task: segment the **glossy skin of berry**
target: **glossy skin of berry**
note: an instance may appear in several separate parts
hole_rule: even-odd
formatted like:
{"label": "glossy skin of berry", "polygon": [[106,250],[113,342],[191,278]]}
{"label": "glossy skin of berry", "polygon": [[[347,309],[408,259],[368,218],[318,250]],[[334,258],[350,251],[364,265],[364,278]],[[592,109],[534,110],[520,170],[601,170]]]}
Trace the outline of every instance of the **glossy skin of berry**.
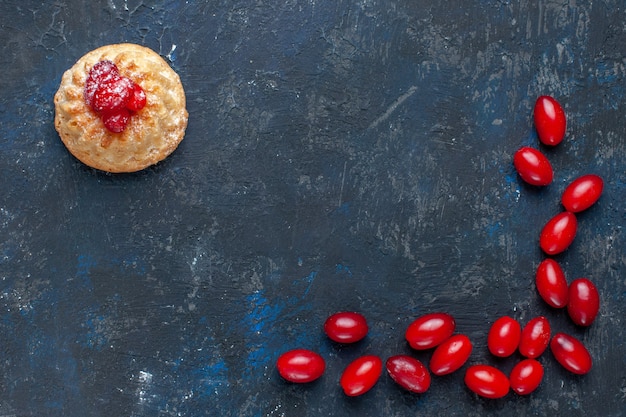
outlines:
{"label": "glossy skin of berry", "polygon": [[567,310],[570,317],[574,323],[580,326],[590,326],[596,318],[599,311],[600,302],[598,290],[594,284],[588,278],[579,278],[572,281],[569,287],[569,300],[567,306]]}
{"label": "glossy skin of berry", "polygon": [[368,325],[364,316],[355,312],[339,312],[328,317],[324,324],[324,330],[327,336],[332,340],[339,343],[353,343],[361,340],[368,334]]}
{"label": "glossy skin of berry", "polygon": [[111,61],[107,60],[103,60],[95,64],[89,72],[85,85],[84,97],[87,105],[92,107],[94,95],[100,84],[104,84],[112,81],[120,76],[117,66]]}
{"label": "glossy skin of berry", "polygon": [[558,262],[550,258],[541,262],[537,269],[535,279],[536,287],[541,297],[546,303],[555,308],[563,308],[567,305],[568,299],[568,286],[565,275]]}
{"label": "glossy skin of berry", "polygon": [[587,209],[597,202],[601,195],[605,184],[600,176],[592,174],[588,174],[577,178],[567,186],[562,195],[561,201],[564,208],[569,212],[576,213],[583,211]]}
{"label": "glossy skin of berry", "polygon": [[423,393],[427,391],[431,383],[431,377],[425,365],[415,358],[405,355],[397,355],[389,358],[386,362],[386,369],[391,378],[398,384],[407,390],[417,393]]}
{"label": "glossy skin of berry", "polygon": [[520,177],[529,184],[537,186],[545,186],[551,183],[553,179],[553,169],[547,157],[539,151],[533,148],[527,147],[521,147],[514,155],[514,165]]}
{"label": "glossy skin of berry", "polygon": [[438,376],[447,375],[461,368],[467,361],[472,351],[473,347],[471,341],[466,335],[458,334],[451,337],[436,347],[429,363],[429,367],[432,373]]}
{"label": "glossy skin of berry", "polygon": [[576,236],[577,226],[577,220],[574,214],[569,212],[561,212],[549,220],[541,231],[539,240],[541,249],[548,255],[555,255],[563,252],[570,246]]}
{"label": "glossy skin of berry", "polygon": [[130,113],[127,109],[123,108],[116,111],[110,112],[106,112],[102,114],[102,120],[106,128],[110,131],[115,133],[119,133],[123,131],[127,125],[130,119]]}
{"label": "glossy skin of berry", "polygon": [[358,396],[363,394],[370,390],[377,382],[382,372],[382,361],[379,357],[372,355],[367,355],[358,358],[348,365],[342,374],[340,380],[340,384],[344,392],[348,396]]}
{"label": "glossy skin of berry", "polygon": [[133,83],[132,91],[128,102],[126,106],[130,111],[136,112],[140,110],[145,107],[147,100],[146,94],[142,88],[137,84]]}
{"label": "glossy skin of berry", "polygon": [[485,398],[494,399],[501,398],[507,395],[510,389],[510,383],[508,377],[501,371],[493,366],[485,365],[472,365],[467,370],[464,379],[466,386],[473,392]]}
{"label": "glossy skin of berry", "polygon": [[550,343],[551,350],[556,360],[567,370],[575,374],[582,375],[588,373],[592,367],[592,358],[588,351],[582,342],[571,336],[564,333],[557,333],[552,339]]}
{"label": "glossy skin of berry", "polygon": [[536,101],[533,114],[534,118],[534,122],[538,135],[540,141],[544,144],[550,146],[558,145],[564,138],[566,130],[566,117],[562,107],[558,101],[552,97],[548,96],[540,96]]}
{"label": "glossy skin of berry", "polygon": [[525,359],[514,366],[509,376],[510,385],[512,390],[519,395],[528,395],[538,388],[542,380],[544,373],[544,369],[540,362],[534,359]]}
{"label": "glossy skin of berry", "polygon": [[277,368],[279,373],[285,380],[296,383],[306,383],[311,382],[321,377],[325,369],[325,361],[320,355],[312,351],[305,349],[295,349],[282,354],[277,361]]}
{"label": "glossy skin of berry", "polygon": [[514,319],[507,316],[503,316],[496,320],[492,325],[489,331],[487,341],[489,351],[494,355],[500,357],[507,357],[513,354],[518,348],[521,336],[521,325]]}
{"label": "glossy skin of berry", "polygon": [[98,87],[95,92],[92,105],[93,109],[98,112],[113,112],[125,108],[131,96],[132,88],[132,82],[128,78],[120,77],[116,77],[111,81],[104,83],[99,83]]}
{"label": "glossy skin of berry", "polygon": [[526,324],[522,330],[519,347],[519,351],[521,355],[527,358],[534,359],[542,355],[550,343],[551,329],[548,319],[543,316],[539,316],[532,319]]}
{"label": "glossy skin of berry", "polygon": [[446,313],[429,313],[414,320],[408,327],[405,333],[405,337],[411,347],[417,350],[423,350],[435,347],[450,337],[454,331],[456,324],[454,318],[450,315]]}

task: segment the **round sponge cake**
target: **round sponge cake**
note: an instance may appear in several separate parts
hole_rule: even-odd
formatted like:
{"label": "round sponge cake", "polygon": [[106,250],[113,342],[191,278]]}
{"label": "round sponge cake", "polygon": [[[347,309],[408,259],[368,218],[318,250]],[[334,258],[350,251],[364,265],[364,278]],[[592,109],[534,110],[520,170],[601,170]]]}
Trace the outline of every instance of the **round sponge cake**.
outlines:
{"label": "round sponge cake", "polygon": [[[164,159],[175,150],[184,137],[188,119],[185,94],[179,75],[159,55],[150,49],[139,45],[125,43],[104,46],[94,50],[81,57],[72,67],[63,74],[60,86],[54,98],[55,108],[55,127],[68,150],[78,159],[87,165],[100,170],[116,173],[139,171]],[[118,67],[119,73],[140,85],[144,91],[147,99],[145,107],[132,115],[126,128],[120,133],[111,132],[104,125],[99,115],[88,106],[84,98],[85,83],[91,68],[98,62],[109,59]]]}

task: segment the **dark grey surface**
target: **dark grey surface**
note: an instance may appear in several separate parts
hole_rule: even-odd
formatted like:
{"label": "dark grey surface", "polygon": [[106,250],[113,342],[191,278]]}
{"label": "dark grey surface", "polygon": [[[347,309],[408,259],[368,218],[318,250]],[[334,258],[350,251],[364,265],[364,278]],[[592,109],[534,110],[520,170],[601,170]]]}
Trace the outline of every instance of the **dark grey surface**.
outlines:
{"label": "dark grey surface", "polygon": [[[0,415],[7,416],[445,416],[523,415],[622,416],[626,405],[624,309],[625,89],[626,18],[623,1],[566,2],[321,0],[176,2],[96,1],[9,1],[0,4],[2,76],[0,80],[0,231]],[[124,41],[146,44],[166,58],[181,77],[187,93],[190,120],[186,138],[175,153],[159,165],[133,175],[109,175],[87,168],[67,153],[54,129],[52,97],[63,73],[84,53],[101,45]],[[490,363],[508,372],[520,357],[497,360],[486,351],[486,332],[494,318],[508,313],[524,323],[538,314],[546,314],[555,331],[566,331],[585,341],[595,361],[592,371],[582,378],[567,373],[547,351],[540,359],[546,370],[542,386],[528,398],[514,395],[495,401],[479,399],[463,386],[463,371],[433,381],[430,391],[420,396],[403,392],[386,375],[363,398],[345,398],[338,385],[341,370],[357,355],[410,353],[427,363],[431,353],[412,353],[403,338],[405,328],[417,315],[440,310],[455,315],[459,332],[468,334],[476,346],[469,363]],[[564,311],[551,310],[539,299],[533,284],[535,268],[543,258],[536,241],[542,225],[560,210],[559,195],[572,178],[594,172],[605,178],[605,192],[598,204],[579,216],[579,232],[573,246],[558,258],[570,280],[584,275],[595,282],[601,294],[600,316],[590,329],[575,328]],[[566,140],[555,149],[542,148],[555,166],[555,182],[543,190],[521,184],[512,167],[512,154],[522,145],[539,147],[531,116],[534,100],[541,94],[553,94],[564,106],[569,122]],[[315,349],[327,359],[327,372],[318,382],[304,386],[289,385],[278,376],[274,364],[280,352],[297,347]],[[320,327],[329,314],[346,308],[363,312],[372,327],[366,341],[341,348],[325,338]]]}

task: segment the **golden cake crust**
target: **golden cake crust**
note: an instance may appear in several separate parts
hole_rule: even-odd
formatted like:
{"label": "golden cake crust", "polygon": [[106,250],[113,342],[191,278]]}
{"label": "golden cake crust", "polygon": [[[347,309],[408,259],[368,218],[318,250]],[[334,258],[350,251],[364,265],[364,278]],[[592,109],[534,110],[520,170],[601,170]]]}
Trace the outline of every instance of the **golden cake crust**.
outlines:
{"label": "golden cake crust", "polygon": [[[72,67],[63,74],[60,86],[54,98],[55,108],[55,127],[68,150],[78,159],[87,165],[100,170],[117,173],[139,171],[164,159],[175,150],[183,138],[188,120],[185,93],[178,74],[156,53],[150,49],[139,45],[125,43],[104,46],[94,50],[81,57]],[[121,75],[129,78],[142,87],[145,92],[147,100],[145,107],[131,116],[130,121],[122,133],[114,133],[106,129],[99,115],[86,104],[84,98],[84,88],[87,77],[92,66],[101,60],[110,60],[116,64]]]}

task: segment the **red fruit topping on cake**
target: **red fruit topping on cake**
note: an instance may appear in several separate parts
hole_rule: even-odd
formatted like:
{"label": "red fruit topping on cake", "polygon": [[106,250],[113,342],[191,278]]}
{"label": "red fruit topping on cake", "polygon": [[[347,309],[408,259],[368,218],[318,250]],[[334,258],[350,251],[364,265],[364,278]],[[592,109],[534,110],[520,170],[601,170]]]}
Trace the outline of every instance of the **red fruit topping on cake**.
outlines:
{"label": "red fruit topping on cake", "polygon": [[144,90],[137,84],[133,82],[133,89],[128,102],[126,106],[129,110],[134,111],[138,111],[142,109],[146,104],[147,99]]}
{"label": "red fruit topping on cake", "polygon": [[116,65],[112,61],[105,60],[97,63],[92,67],[85,83],[84,97],[86,104],[99,114],[106,128],[111,132],[119,133],[124,130],[130,119],[131,113],[141,110],[146,104],[146,96],[141,86],[120,74]]}
{"label": "red fruit topping on cake", "polygon": [[124,77],[117,77],[111,81],[104,83],[100,83],[94,94],[92,105],[93,109],[98,112],[107,112],[116,111],[125,108],[130,99],[133,86],[132,81]]}
{"label": "red fruit topping on cake", "polygon": [[104,60],[95,64],[91,69],[85,84],[85,101],[91,108],[93,97],[100,84],[108,82],[119,76],[119,72],[117,67],[112,61]]}
{"label": "red fruit topping on cake", "polygon": [[123,131],[128,123],[130,119],[130,113],[128,109],[123,108],[116,111],[105,113],[102,115],[102,119],[105,126],[108,130],[115,133],[119,133]]}

